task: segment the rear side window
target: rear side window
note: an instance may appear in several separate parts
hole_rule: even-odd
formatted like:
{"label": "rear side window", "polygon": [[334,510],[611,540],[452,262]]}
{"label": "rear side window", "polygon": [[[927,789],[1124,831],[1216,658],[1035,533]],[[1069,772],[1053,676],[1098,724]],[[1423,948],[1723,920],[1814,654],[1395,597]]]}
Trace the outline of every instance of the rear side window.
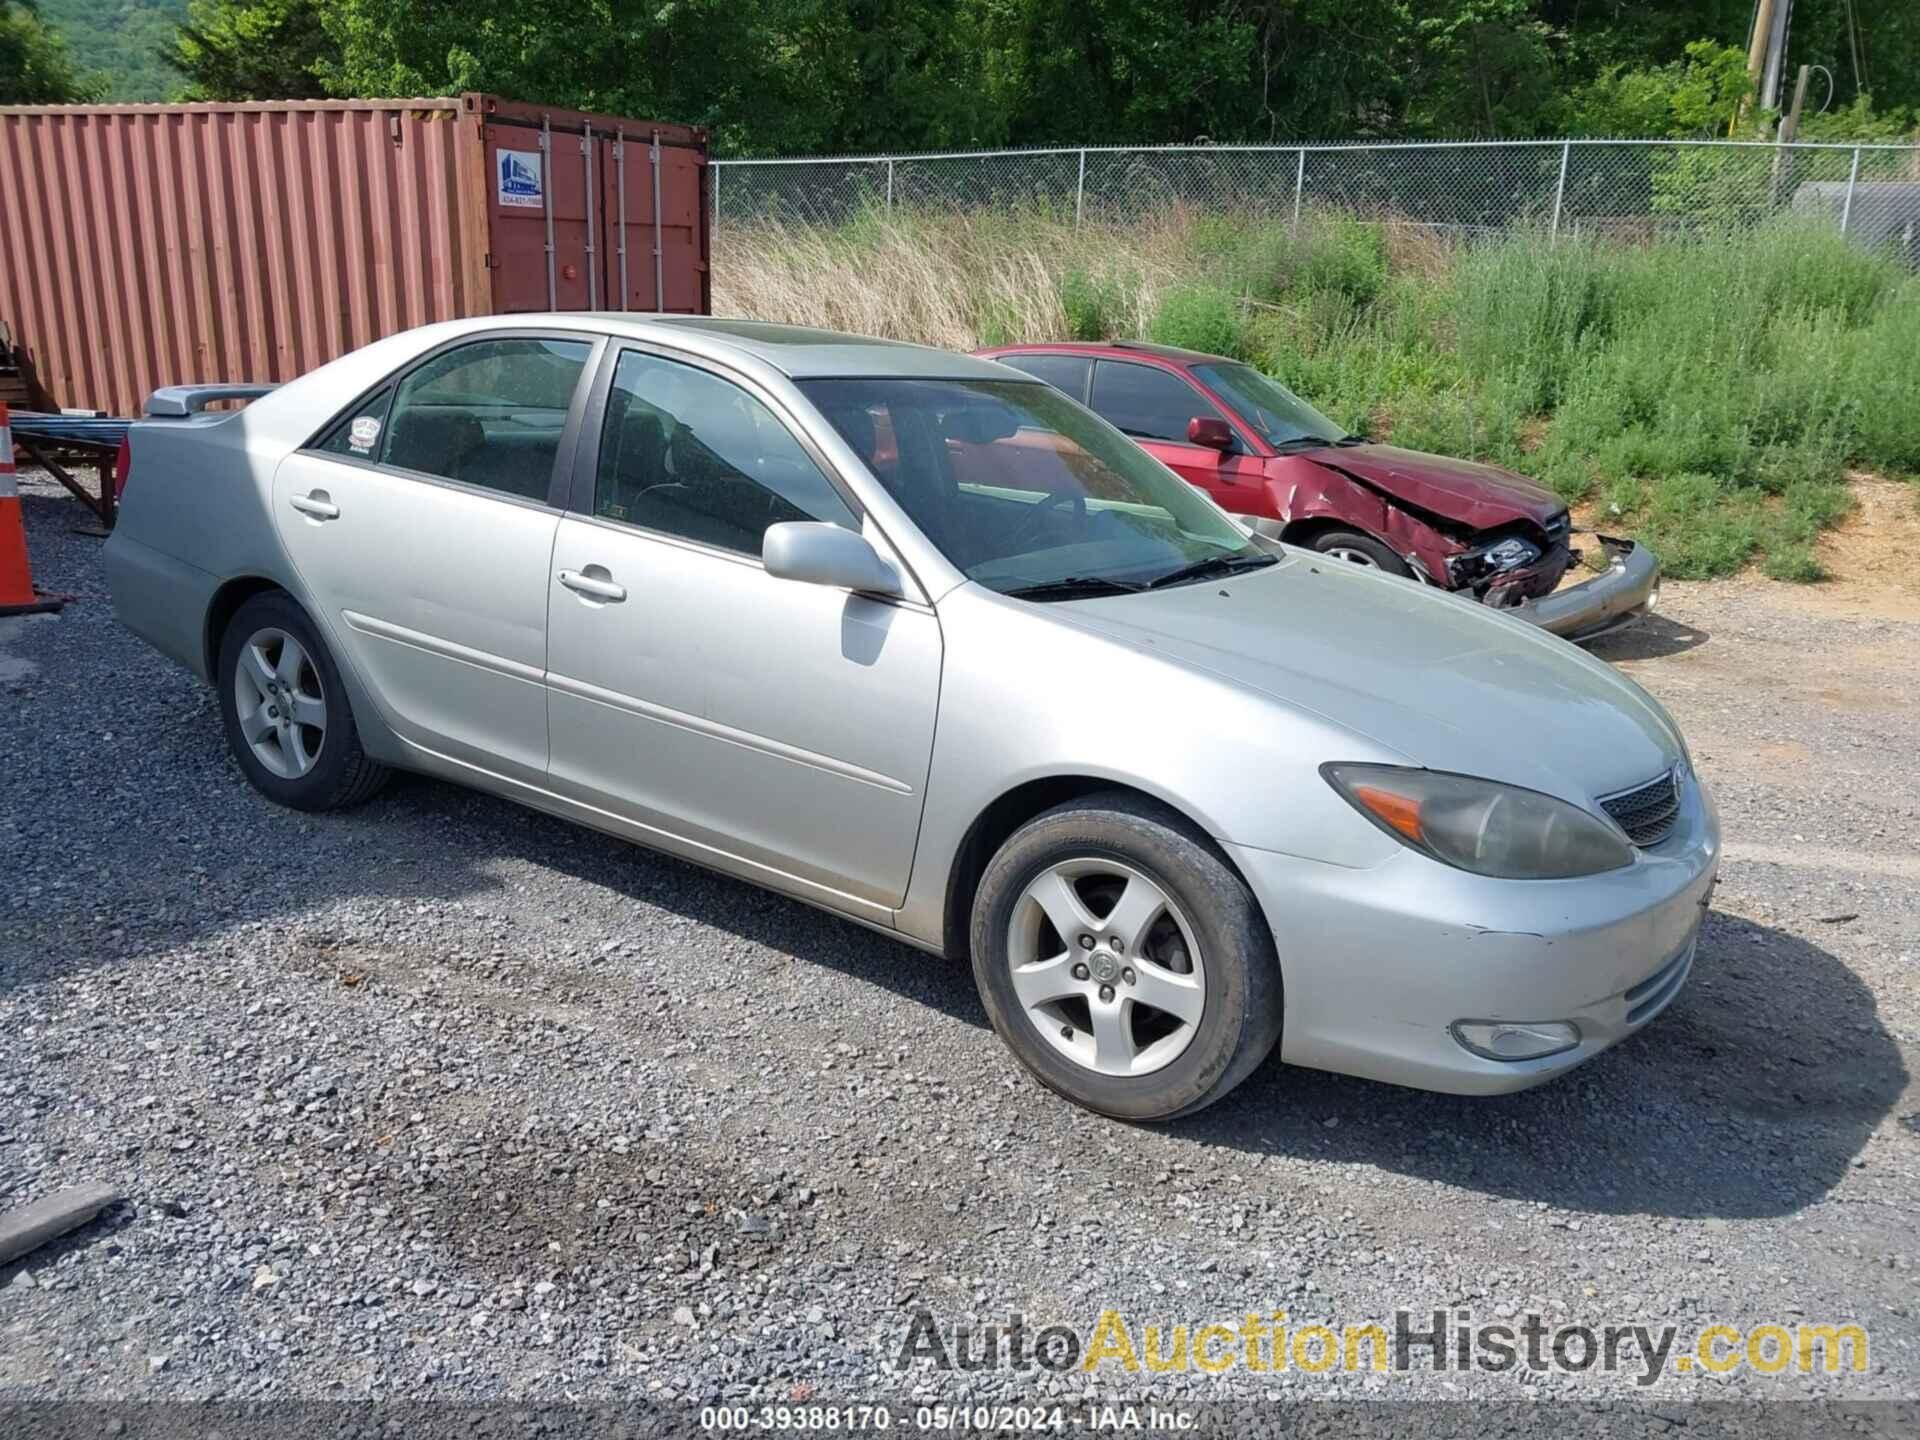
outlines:
{"label": "rear side window", "polygon": [[480,341],[448,350],[421,365],[397,383],[379,438],[381,463],[528,499],[547,501],[557,450],[572,399],[592,347],[587,341],[512,338]]}
{"label": "rear side window", "polygon": [[1000,362],[1034,377],[1064,392],[1074,399],[1084,402],[1087,396],[1087,379],[1092,366],[1091,359],[1084,356],[1049,354],[999,356]]}
{"label": "rear side window", "polygon": [[763,404],[738,386],[698,368],[629,350],[619,357],[608,401],[595,485],[595,513],[602,517],[758,557],[768,525],[794,521],[823,521],[858,530],[858,522],[849,506],[785,425]]}
{"label": "rear side window", "polygon": [[1186,380],[1172,372],[1140,364],[1102,360],[1096,367],[1092,395],[1092,408],[1124,433],[1135,438],[1186,443],[1189,420],[1196,417],[1224,418],[1210,402]]}

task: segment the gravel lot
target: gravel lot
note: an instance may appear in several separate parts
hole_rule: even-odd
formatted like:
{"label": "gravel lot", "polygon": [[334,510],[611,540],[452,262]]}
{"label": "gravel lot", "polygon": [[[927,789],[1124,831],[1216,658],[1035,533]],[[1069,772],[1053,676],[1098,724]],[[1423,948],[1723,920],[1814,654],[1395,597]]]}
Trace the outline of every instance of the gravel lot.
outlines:
{"label": "gravel lot", "polygon": [[[1729,847],[1690,988],[1650,1030],[1556,1085],[1497,1100],[1452,1099],[1270,1065],[1214,1110],[1169,1128],[1129,1128],[1080,1113],[1029,1082],[987,1027],[968,972],[786,900],[473,793],[405,776],[357,813],[304,818],[258,798],[227,758],[211,692],[115,627],[80,508],[29,475],[23,485],[37,581],[80,597],[59,619],[0,621],[0,1036],[0,1209],[89,1178],[120,1184],[132,1203],[0,1272],[0,1398],[641,1398],[659,1403],[1115,1395],[1191,1398],[1908,1398],[1920,1396],[1920,1118],[1910,1077],[1919,1026],[1920,622],[1819,612],[1777,585],[1670,586],[1660,621],[1604,651],[1673,708],[1720,803]],[[1091,1326],[1101,1309],[1194,1324],[1255,1310],[1343,1324],[1459,1305],[1480,1316],[1681,1326],[1859,1320],[1873,1340],[1866,1374],[1612,1377],[1467,1373],[1089,1376],[893,1369],[910,1317]]]}

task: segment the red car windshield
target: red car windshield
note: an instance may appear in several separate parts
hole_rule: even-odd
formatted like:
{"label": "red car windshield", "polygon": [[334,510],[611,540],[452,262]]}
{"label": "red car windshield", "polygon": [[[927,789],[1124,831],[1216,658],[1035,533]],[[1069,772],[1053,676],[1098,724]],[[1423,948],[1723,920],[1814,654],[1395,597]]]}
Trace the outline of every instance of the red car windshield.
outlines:
{"label": "red car windshield", "polygon": [[1278,382],[1246,365],[1235,363],[1193,365],[1193,374],[1223,399],[1239,418],[1275,447],[1306,441],[1333,443],[1349,438],[1345,430]]}

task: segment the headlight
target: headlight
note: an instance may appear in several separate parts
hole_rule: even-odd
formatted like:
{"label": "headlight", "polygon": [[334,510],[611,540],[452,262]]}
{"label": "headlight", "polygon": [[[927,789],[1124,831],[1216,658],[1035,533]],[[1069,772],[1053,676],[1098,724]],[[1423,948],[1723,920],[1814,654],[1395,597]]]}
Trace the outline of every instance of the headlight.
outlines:
{"label": "headlight", "polygon": [[1613,870],[1633,863],[1633,848],[1612,826],[1588,811],[1542,793],[1469,776],[1394,766],[1330,763],[1320,767],[1323,775],[1362,815],[1401,842],[1445,864],[1490,877],[1521,879],[1571,878]]}
{"label": "headlight", "polygon": [[1502,574],[1535,563],[1543,552],[1538,547],[1522,537],[1510,536],[1496,542],[1450,557],[1447,562],[1450,574],[1456,583],[1462,583],[1493,575]]}
{"label": "headlight", "polygon": [[1530,564],[1539,557],[1540,551],[1532,543],[1517,537],[1511,537],[1501,541],[1482,552],[1486,562],[1494,569],[1504,571]]}

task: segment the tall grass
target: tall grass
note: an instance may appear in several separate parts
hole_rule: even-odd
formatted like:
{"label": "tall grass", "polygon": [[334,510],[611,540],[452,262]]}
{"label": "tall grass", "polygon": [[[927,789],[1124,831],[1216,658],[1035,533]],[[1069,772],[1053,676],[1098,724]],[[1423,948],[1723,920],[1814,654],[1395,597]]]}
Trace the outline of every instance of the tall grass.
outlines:
{"label": "tall grass", "polygon": [[1238,356],[1269,370],[1346,425],[1406,446],[1490,460],[1535,476],[1572,502],[1592,501],[1600,526],[1649,540],[1674,576],[1722,575],[1756,560],[1779,578],[1818,579],[1813,539],[1847,509],[1846,466],[1920,471],[1920,277],[1821,228],[1787,223],[1736,236],[1612,248],[1530,234],[1455,249],[1415,231],[1334,215],[1311,217],[1301,228],[1171,210],[1132,225],[1085,225],[1045,212],[865,215],[837,229],[770,225],[725,231],[716,241],[715,310],[963,348],[1040,339],[1136,337]]}

